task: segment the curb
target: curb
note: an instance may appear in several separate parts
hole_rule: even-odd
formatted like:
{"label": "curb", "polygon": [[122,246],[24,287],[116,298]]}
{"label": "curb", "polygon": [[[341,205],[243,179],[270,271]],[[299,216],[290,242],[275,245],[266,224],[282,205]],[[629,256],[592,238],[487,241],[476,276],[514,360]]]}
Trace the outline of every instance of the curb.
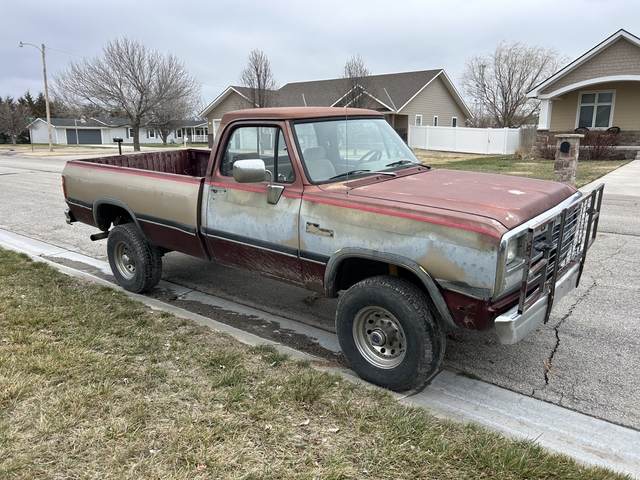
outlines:
{"label": "curb", "polygon": [[[567,455],[584,464],[602,466],[640,479],[640,432],[635,430],[610,423],[489,384],[461,376],[446,370],[440,373],[427,388],[420,392],[393,393],[398,402],[404,405],[428,409],[434,416],[459,422],[476,423],[510,437],[533,442],[551,451]],[[268,344],[294,357],[311,361],[315,367],[339,375],[348,380],[373,388],[378,388],[363,381],[348,370],[334,367],[325,359],[313,356],[155,299],[129,292],[108,281],[86,272],[65,266],[43,257],[66,259],[82,263],[104,272],[110,271],[107,263],[61,248],[0,229],[0,247],[24,253],[37,261],[42,261],[66,274],[83,278],[116,289],[154,309],[166,311],[225,333],[248,345]],[[246,315],[255,315],[268,321],[274,321],[291,326],[295,322],[208,295],[215,306]],[[301,324],[304,334],[333,350],[337,342],[335,335]],[[177,290],[183,288],[167,282],[160,282],[165,288]]]}

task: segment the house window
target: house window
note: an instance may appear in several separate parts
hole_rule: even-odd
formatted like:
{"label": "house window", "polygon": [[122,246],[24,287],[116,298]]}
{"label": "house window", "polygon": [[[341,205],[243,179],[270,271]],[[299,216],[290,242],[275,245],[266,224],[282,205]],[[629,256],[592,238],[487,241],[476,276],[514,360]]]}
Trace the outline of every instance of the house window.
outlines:
{"label": "house window", "polygon": [[598,128],[607,128],[611,126],[614,100],[614,91],[601,91],[599,92],[582,92],[580,95],[580,100],[578,112],[577,127]]}
{"label": "house window", "polygon": [[438,116],[434,116],[433,122],[433,126],[436,127],[438,126]]}
{"label": "house window", "polygon": [[176,136],[177,138],[181,138],[182,136],[182,131],[183,130],[180,129],[176,130]]}
{"label": "house window", "polygon": [[452,117],[451,126],[453,127],[457,127],[457,117]]}
{"label": "house window", "polygon": [[415,118],[415,125],[418,126],[422,126],[422,115],[416,115]]}
{"label": "house window", "polygon": [[134,132],[133,128],[128,128],[127,131],[128,138],[133,138],[134,136]]}
{"label": "house window", "polygon": [[147,132],[147,138],[154,138],[156,137],[156,133],[154,129],[148,129]]}

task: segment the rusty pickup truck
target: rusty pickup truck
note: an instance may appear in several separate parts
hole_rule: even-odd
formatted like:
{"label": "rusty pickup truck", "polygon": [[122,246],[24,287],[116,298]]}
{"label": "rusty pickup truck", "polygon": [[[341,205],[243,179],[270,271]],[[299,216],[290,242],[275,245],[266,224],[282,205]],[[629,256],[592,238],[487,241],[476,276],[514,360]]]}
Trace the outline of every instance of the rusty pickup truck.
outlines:
{"label": "rusty pickup truck", "polygon": [[368,381],[398,391],[423,388],[439,371],[444,357],[447,328],[495,329],[501,343],[514,344],[547,320],[554,305],[578,284],[587,253],[596,236],[603,186],[585,195],[566,184],[517,177],[435,169],[420,162],[380,113],[368,110],[312,107],[249,109],[225,114],[212,150],[185,149],[68,161],[62,174],[68,224],[79,221],[100,229],[91,239],[107,239],[108,258],[115,278],[126,289],[138,293],[153,289],[161,279],[163,253],[175,251],[266,275],[339,299],[334,323],[344,356],[357,374]]}

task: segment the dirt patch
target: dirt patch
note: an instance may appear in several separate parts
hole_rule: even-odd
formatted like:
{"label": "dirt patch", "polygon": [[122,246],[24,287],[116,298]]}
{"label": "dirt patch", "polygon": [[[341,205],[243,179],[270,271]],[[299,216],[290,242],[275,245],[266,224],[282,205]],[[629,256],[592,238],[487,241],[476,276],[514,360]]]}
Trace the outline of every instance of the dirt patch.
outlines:
{"label": "dirt patch", "polygon": [[271,340],[294,349],[326,360],[331,363],[343,366],[349,366],[342,355],[331,351],[323,347],[314,339],[286,328],[282,328],[279,323],[270,321],[254,316],[240,314],[217,307],[190,300],[183,300],[174,294],[160,289],[155,289],[145,295],[183,309],[253,334],[265,339]]}

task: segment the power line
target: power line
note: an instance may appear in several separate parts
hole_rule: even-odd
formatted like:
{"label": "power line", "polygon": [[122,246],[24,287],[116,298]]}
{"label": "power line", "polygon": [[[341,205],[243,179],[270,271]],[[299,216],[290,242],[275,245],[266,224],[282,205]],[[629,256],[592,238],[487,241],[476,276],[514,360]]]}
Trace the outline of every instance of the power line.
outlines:
{"label": "power line", "polygon": [[47,50],[51,50],[55,51],[69,55],[81,58],[85,58],[86,59],[87,57],[80,55],[64,51],[50,47],[46,47]]}

